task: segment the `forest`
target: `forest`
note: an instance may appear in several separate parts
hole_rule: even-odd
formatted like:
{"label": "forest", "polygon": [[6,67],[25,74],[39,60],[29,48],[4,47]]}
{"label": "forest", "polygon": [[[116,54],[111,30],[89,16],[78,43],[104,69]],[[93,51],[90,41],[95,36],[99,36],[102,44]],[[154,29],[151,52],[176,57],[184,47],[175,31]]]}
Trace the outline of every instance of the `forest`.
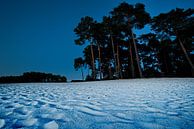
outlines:
{"label": "forest", "polygon": [[[83,55],[74,59],[74,68],[81,71],[82,79],[85,80],[94,80],[117,79],[142,78],[155,77],[194,77],[194,31],[194,9],[185,9],[177,8],[165,13],[162,13],[157,16],[151,17],[149,13],[145,9],[145,5],[141,3],[137,3],[133,5],[123,2],[111,11],[108,16],[103,16],[102,20],[98,21],[89,16],[83,16],[74,30],[77,37],[75,40],[75,45],[84,45]],[[85,78],[84,71],[88,71]]]}
{"label": "forest", "polygon": [[24,74],[20,76],[8,76],[0,77],[0,83],[22,83],[37,82],[66,82],[67,80],[65,76],[55,75],[54,75],[50,73],[33,72],[32,72],[24,72],[26,73],[22,73]]}

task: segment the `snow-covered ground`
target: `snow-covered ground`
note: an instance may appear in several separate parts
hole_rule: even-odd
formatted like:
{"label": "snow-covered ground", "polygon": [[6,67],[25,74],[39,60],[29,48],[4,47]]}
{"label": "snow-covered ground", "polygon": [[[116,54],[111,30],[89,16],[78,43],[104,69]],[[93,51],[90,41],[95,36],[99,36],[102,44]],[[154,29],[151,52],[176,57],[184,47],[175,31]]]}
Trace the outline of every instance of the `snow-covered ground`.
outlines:
{"label": "snow-covered ground", "polygon": [[145,79],[123,80],[106,81],[96,82],[70,83],[59,83],[39,84],[35,83],[25,84],[0,84],[0,128],[4,128],[8,129],[13,128],[28,128],[32,129],[36,128],[49,129],[61,129],[65,128],[80,129],[99,129],[103,128],[112,129],[181,129],[190,129],[194,128],[194,79],[185,78],[183,79]]}

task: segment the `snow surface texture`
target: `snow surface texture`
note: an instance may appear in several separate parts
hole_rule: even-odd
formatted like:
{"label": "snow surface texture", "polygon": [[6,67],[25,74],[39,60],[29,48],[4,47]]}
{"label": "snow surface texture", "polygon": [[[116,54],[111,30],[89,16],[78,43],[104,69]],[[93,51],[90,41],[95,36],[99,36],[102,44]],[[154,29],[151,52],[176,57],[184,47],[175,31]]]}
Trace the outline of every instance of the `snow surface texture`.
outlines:
{"label": "snow surface texture", "polygon": [[122,80],[109,81],[74,83],[58,83],[40,84],[36,83],[24,84],[0,84],[0,128],[10,129],[11,128],[25,128],[32,129],[36,128],[47,129],[61,129],[65,128],[78,129],[99,129],[103,128],[114,129],[181,129],[194,129],[194,79],[144,79]]}

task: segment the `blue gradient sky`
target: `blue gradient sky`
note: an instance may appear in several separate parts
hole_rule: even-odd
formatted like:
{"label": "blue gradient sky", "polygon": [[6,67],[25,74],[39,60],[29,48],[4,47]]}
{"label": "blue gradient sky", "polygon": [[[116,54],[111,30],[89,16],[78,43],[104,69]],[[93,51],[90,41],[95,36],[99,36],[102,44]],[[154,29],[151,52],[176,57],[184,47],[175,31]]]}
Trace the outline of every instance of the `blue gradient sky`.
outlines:
{"label": "blue gradient sky", "polygon": [[[118,0],[0,0],[0,76],[11,75],[19,75],[23,73],[23,72],[32,71],[49,72],[66,76],[68,80],[75,79],[81,79],[80,72],[76,72],[73,67],[73,62],[76,57],[82,56],[83,47],[78,46],[74,45],[74,40],[76,37],[73,30],[79,22],[81,17],[89,15],[93,17],[97,20],[101,20],[102,16],[107,15],[115,6],[124,1]],[[182,8],[194,8],[194,0],[126,0],[127,3],[133,4],[139,2],[146,4],[146,10],[150,12],[151,16],[155,16],[161,12],[166,12],[172,9],[177,7]]]}

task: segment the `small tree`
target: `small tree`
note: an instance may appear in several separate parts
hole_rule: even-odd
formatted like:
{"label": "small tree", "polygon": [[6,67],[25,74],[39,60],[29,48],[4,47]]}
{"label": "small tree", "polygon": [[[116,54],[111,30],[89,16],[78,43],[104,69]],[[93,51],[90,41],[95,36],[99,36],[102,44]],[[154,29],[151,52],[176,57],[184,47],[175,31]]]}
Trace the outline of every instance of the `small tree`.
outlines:
{"label": "small tree", "polygon": [[79,57],[75,59],[74,62],[74,67],[76,70],[77,71],[79,69],[81,69],[82,80],[84,80],[84,75],[83,71],[84,61],[81,57]]}

